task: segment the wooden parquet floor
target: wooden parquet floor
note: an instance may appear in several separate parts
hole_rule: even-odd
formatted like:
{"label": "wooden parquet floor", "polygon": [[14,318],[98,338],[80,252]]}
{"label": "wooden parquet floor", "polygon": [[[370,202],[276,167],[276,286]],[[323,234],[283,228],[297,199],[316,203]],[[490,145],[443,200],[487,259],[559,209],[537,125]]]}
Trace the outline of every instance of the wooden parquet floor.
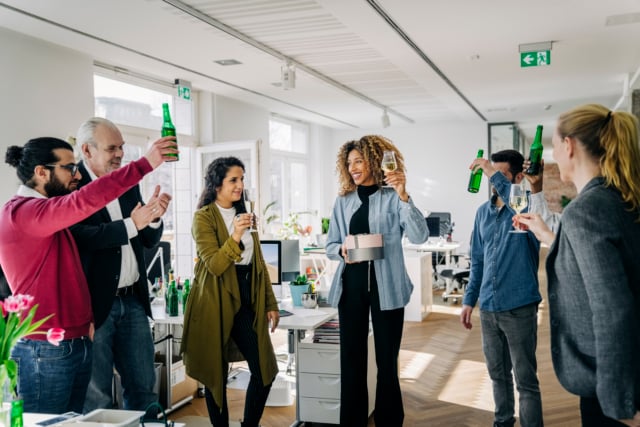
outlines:
{"label": "wooden parquet floor", "polygon": [[[487,374],[481,347],[480,321],[476,310],[474,310],[474,328],[469,332],[460,325],[458,314],[461,308],[456,305],[444,306],[434,304],[434,311],[422,322],[405,322],[400,362],[400,374],[405,410],[405,426],[443,426],[470,427],[491,426],[493,421],[493,400],[490,380]],[[539,311],[538,356],[538,370],[542,393],[545,427],[572,427],[579,426],[578,398],[566,392],[559,384],[554,374],[550,356],[548,317],[544,299]],[[266,427],[288,427],[295,419],[295,406],[275,408],[266,407],[261,424]],[[170,418],[175,419],[190,415],[208,416],[204,399],[196,398],[192,403],[171,414]],[[229,396],[231,419],[241,419],[244,402],[244,391],[229,390]],[[546,298],[546,277],[540,273],[542,297]],[[372,418],[368,426],[375,425]]]}

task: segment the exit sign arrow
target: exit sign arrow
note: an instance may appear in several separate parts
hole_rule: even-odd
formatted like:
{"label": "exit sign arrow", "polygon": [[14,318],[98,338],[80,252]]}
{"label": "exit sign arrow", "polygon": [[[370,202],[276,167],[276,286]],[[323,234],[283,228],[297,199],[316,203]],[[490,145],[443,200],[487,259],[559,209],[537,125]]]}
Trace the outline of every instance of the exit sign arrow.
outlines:
{"label": "exit sign arrow", "polygon": [[551,59],[549,49],[544,51],[522,52],[520,54],[520,64],[522,68],[528,67],[545,66],[550,65]]}

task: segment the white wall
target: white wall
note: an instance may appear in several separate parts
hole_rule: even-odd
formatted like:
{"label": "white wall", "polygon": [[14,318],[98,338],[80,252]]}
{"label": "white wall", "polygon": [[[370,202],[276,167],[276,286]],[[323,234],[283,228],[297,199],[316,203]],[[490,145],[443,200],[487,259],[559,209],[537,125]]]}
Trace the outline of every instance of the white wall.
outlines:
{"label": "white wall", "polygon": [[[24,145],[31,137],[52,136],[67,140],[67,136],[74,135],[80,123],[94,114],[93,87],[93,60],[77,52],[11,31],[0,27],[0,93],[2,97],[0,104],[0,125],[3,135],[0,145],[0,153],[3,159],[9,145]],[[14,168],[3,162],[0,166],[0,179],[5,185],[0,186],[0,204],[4,204],[14,193],[19,183]]]}
{"label": "white wall", "polygon": [[[384,129],[364,129],[333,132],[333,147],[325,149],[326,155],[327,171],[335,169],[335,156],[339,147],[347,141],[357,139],[368,134],[380,134],[390,139],[403,154],[407,171],[407,188],[416,205],[424,211],[447,211],[452,213],[452,220],[456,223],[452,238],[462,243],[459,252],[467,252],[476,209],[482,203],[487,200],[488,194],[487,179],[483,176],[482,187],[479,193],[475,194],[468,193],[469,167],[479,148],[487,148],[487,124],[478,120],[477,122],[443,122],[429,125],[395,126]],[[337,182],[334,174],[333,191],[325,192],[326,198],[324,203],[332,206],[337,190]]]}

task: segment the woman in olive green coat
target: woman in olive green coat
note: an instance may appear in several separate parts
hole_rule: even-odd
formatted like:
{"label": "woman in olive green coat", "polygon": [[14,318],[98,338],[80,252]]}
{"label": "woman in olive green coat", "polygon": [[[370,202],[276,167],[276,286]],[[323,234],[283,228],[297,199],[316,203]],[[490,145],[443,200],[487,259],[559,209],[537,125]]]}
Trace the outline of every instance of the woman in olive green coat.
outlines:
{"label": "woman in olive green coat", "polygon": [[244,164],[233,156],[215,159],[208,167],[205,178],[205,188],[199,202],[199,210],[195,213],[192,228],[198,255],[193,284],[186,308],[181,350],[188,375],[204,384],[209,416],[214,427],[227,427],[229,423],[226,394],[226,387],[229,362],[239,360],[238,355],[247,360],[251,374],[245,402],[243,426],[257,427],[272,384],[278,372],[277,364],[269,333],[274,331],[279,321],[278,307],[262,255],[257,234],[248,231],[252,218],[246,211],[243,204]]}

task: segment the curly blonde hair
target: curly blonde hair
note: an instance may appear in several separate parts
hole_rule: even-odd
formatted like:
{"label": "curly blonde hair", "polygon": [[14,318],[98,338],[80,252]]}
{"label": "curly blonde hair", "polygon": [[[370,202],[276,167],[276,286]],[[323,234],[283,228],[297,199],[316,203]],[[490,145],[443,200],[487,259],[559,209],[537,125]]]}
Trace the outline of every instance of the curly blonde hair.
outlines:
{"label": "curly blonde hair", "polygon": [[631,114],[620,111],[614,112],[601,105],[595,104],[589,104],[581,106],[562,114],[559,118],[557,127],[559,135],[563,138],[568,136],[573,137],[583,144],[589,153],[599,161],[606,185],[614,187],[620,191],[624,200],[629,206],[631,210],[638,211],[640,207],[640,148],[638,138],[638,120]]}
{"label": "curly blonde hair", "polygon": [[376,183],[380,186],[384,185],[384,173],[381,167],[382,159],[384,151],[394,151],[397,162],[397,170],[401,171],[405,171],[404,160],[403,156],[390,140],[380,135],[367,135],[357,140],[349,141],[342,145],[338,152],[336,164],[336,171],[338,176],[339,186],[339,195],[342,196],[356,190],[356,186],[348,170],[348,156],[351,151],[355,149],[362,155],[370,170]]}

